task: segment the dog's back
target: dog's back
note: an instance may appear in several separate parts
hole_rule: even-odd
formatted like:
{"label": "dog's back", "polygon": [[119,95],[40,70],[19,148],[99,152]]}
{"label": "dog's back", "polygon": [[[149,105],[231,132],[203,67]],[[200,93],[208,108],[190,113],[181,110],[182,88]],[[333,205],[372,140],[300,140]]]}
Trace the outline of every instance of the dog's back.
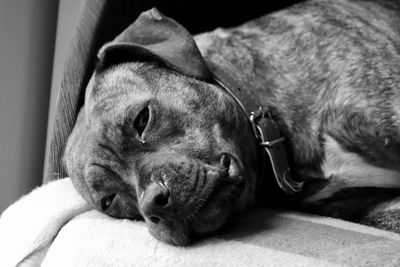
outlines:
{"label": "dog's back", "polygon": [[331,215],[345,217],[344,213],[354,214],[355,204],[352,211],[337,211],[344,205],[338,205],[332,208],[325,201],[353,188],[400,188],[400,4],[394,1],[365,1],[317,0],[302,3],[286,10],[262,17],[236,28],[226,30],[218,29],[213,32],[197,36],[196,40],[202,52],[207,59],[238,75],[238,79],[246,81],[265,106],[270,108],[281,129],[287,137],[297,177],[310,182],[306,188],[305,202],[314,204],[325,203],[322,212]]}

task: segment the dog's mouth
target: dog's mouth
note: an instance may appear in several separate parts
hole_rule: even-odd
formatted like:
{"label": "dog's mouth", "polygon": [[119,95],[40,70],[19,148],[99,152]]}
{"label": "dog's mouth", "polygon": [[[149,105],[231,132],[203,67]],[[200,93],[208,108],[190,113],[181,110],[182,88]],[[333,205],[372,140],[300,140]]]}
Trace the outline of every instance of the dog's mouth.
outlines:
{"label": "dog's mouth", "polygon": [[167,243],[178,246],[185,246],[197,239],[211,234],[220,229],[227,221],[231,214],[236,211],[236,207],[244,190],[244,182],[237,185],[223,185],[217,186],[206,200],[200,201],[196,207],[189,213],[184,216],[180,216],[176,217],[172,216],[166,217],[162,219],[156,220],[145,217],[146,222],[149,228],[150,233],[156,238]]}
{"label": "dog's mouth", "polygon": [[[218,176],[214,176],[208,175],[207,179],[199,179],[195,182],[196,188],[186,188],[179,180],[174,183],[155,182],[151,184],[144,194],[143,198],[139,203],[141,204],[142,214],[148,226],[150,232],[155,238],[168,243],[179,246],[184,246],[199,238],[213,233],[220,229],[227,221],[231,214],[240,209],[246,186],[246,181],[242,176],[242,172],[237,163],[229,162],[229,166],[221,170]],[[202,186],[201,183],[208,183]],[[170,191],[169,188],[175,188]]]}
{"label": "dog's mouth", "polygon": [[236,212],[236,207],[244,191],[245,183],[244,179],[242,177],[237,184],[218,185],[210,195],[206,202],[198,209],[195,215],[191,225],[193,231],[195,235],[199,236],[206,235],[215,231],[219,229],[226,221],[231,213]]}

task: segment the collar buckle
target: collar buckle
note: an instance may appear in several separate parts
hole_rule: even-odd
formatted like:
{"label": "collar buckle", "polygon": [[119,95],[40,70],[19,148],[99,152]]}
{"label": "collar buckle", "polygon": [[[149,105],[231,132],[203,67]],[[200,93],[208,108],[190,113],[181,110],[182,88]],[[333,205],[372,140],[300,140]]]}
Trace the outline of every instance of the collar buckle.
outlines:
{"label": "collar buckle", "polygon": [[263,147],[270,161],[275,178],[279,186],[285,193],[290,194],[298,193],[302,190],[303,182],[298,182],[292,179],[291,171],[289,167],[286,150],[284,144],[285,137],[281,135],[279,128],[268,110],[260,106],[256,111],[251,112],[250,116],[250,120],[256,139],[259,143],[259,145]]}
{"label": "collar buckle", "polygon": [[[223,70],[218,67],[213,69],[212,75],[215,82],[217,84],[231,96],[247,116],[249,114],[246,108],[255,108],[256,110],[250,113],[250,117],[249,117],[255,138],[268,156],[264,160],[268,158],[271,164],[276,181],[281,189],[287,194],[299,193],[302,189],[303,183],[297,182],[292,179],[291,172],[289,166],[285,147],[283,143],[285,139],[280,133],[278,126],[273,119],[269,111],[265,108],[261,107],[257,108],[258,104],[248,91],[236,89],[242,87],[240,83],[236,83],[234,78]],[[263,173],[265,173],[266,164],[263,164]],[[247,102],[247,106],[243,104]]]}

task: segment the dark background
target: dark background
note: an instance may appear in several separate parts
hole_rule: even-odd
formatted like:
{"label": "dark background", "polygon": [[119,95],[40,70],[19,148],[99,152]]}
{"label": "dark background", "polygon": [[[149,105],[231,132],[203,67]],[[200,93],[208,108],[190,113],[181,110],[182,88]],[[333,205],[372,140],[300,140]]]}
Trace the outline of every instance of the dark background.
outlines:
{"label": "dark background", "polygon": [[289,0],[275,1],[258,1],[254,0],[240,1],[229,1],[225,0],[215,1],[185,1],[173,0],[167,1],[144,1],[141,7],[143,11],[154,6],[166,15],[174,19],[184,26],[193,34],[199,33],[219,27],[227,27],[234,26],[268,13],[275,11],[302,1]]}
{"label": "dark background", "polygon": [[157,1],[156,6],[164,13],[173,18],[182,24],[192,33],[197,33],[213,29],[219,27],[228,27],[237,25],[260,16],[283,8],[301,1],[288,0],[284,1],[262,1],[248,0],[246,1],[199,1],[196,3],[189,1]]}

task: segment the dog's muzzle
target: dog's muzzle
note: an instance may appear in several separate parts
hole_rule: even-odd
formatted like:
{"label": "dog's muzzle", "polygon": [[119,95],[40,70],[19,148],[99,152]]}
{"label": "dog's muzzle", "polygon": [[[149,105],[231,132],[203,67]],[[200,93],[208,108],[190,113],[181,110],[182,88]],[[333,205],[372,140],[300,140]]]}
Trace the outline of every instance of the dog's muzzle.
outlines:
{"label": "dog's muzzle", "polygon": [[149,227],[151,233],[162,240],[175,245],[184,245],[190,242],[192,235],[202,234],[208,230],[214,231],[210,221],[210,228],[196,229],[194,221],[199,217],[204,217],[205,214],[215,214],[210,216],[210,220],[224,220],[223,216],[216,218],[218,214],[226,213],[232,203],[228,205],[222,203],[237,200],[244,186],[244,180],[241,175],[242,169],[241,164],[237,158],[224,152],[220,157],[219,164],[215,166],[208,165],[197,162],[184,162],[163,168],[152,173],[150,181],[141,193],[139,199],[139,207],[144,218]]}

